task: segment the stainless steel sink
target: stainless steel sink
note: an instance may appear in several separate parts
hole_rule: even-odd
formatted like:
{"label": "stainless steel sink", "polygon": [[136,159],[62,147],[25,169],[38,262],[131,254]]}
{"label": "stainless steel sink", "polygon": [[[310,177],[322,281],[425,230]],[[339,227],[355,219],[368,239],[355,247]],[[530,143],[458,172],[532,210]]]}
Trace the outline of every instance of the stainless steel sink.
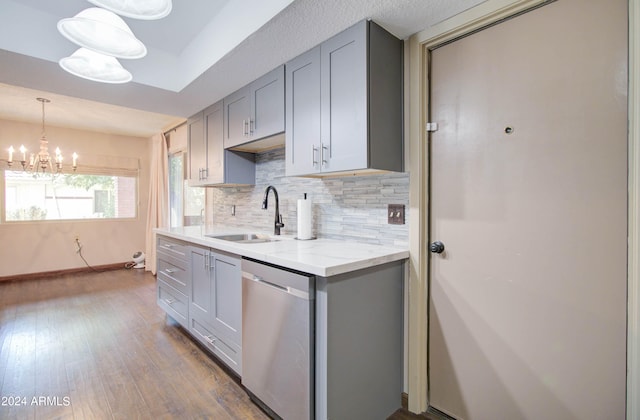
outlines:
{"label": "stainless steel sink", "polygon": [[224,240],[239,243],[256,243],[275,242],[280,240],[271,237],[267,235],[259,234],[232,234],[228,235],[204,235],[211,238],[216,239]]}

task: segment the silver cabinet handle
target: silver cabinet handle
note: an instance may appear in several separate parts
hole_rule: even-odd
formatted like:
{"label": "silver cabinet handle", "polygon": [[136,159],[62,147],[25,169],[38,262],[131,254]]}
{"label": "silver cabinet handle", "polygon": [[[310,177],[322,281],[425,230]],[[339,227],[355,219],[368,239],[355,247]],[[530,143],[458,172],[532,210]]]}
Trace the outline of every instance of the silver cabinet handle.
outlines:
{"label": "silver cabinet handle", "polygon": [[166,273],[171,274],[175,273],[177,270],[172,269],[168,269],[168,268],[164,270]]}
{"label": "silver cabinet handle", "polygon": [[205,271],[209,271],[209,254],[206,250],[203,254],[204,265],[204,269]]}
{"label": "silver cabinet handle", "polygon": [[248,131],[249,133],[248,126],[248,121],[247,119],[243,119],[243,134],[246,138],[248,135]]}
{"label": "silver cabinet handle", "polygon": [[217,340],[210,335],[208,336],[203,336],[203,337],[210,345],[214,345],[214,342]]}
{"label": "silver cabinet handle", "polygon": [[176,301],[173,299],[164,299],[165,303],[169,305],[171,305]]}
{"label": "silver cabinet handle", "polygon": [[252,136],[253,136],[254,131],[254,127],[255,123],[253,119],[249,118],[249,135]]}
{"label": "silver cabinet handle", "polygon": [[174,247],[174,245],[170,244],[163,244],[162,247],[170,249]]}
{"label": "silver cabinet handle", "polygon": [[316,154],[318,150],[318,148],[314,145],[312,148],[312,162],[313,166],[317,165],[318,163],[316,156]]}
{"label": "silver cabinet handle", "polygon": [[321,144],[321,158],[322,164],[323,166],[327,164],[327,160],[325,158],[325,150],[328,150],[328,147],[323,144]]}
{"label": "silver cabinet handle", "polygon": [[202,171],[202,179],[204,180],[208,179],[208,168],[203,168]]}
{"label": "silver cabinet handle", "polygon": [[[209,269],[210,271],[214,269],[215,265],[215,260],[214,255],[210,253],[209,256]],[[213,260],[212,262],[212,258],[214,258]]]}

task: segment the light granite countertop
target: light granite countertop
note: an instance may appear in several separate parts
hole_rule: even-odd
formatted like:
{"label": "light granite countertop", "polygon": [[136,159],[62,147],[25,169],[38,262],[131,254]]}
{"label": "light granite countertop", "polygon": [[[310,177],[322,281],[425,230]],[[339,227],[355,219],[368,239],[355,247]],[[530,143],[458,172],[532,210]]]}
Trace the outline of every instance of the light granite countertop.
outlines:
{"label": "light granite countertop", "polygon": [[[193,226],[177,228],[163,228],[155,229],[156,233],[166,236],[261,261],[323,277],[328,277],[378,265],[409,258],[409,249],[330,239],[297,240],[292,236],[283,235],[275,237],[267,232],[247,229],[218,226]],[[239,233],[252,233],[265,234],[279,240],[270,242],[258,243],[240,243],[212,238],[208,235],[225,235]]]}

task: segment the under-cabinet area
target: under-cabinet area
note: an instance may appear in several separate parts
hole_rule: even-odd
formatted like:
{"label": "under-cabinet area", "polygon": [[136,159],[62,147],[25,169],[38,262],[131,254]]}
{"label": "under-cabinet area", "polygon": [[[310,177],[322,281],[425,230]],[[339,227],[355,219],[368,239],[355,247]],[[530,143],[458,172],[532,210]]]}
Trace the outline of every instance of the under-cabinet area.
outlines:
{"label": "under-cabinet area", "polygon": [[[205,232],[199,228],[157,229],[158,305],[221,363],[235,372],[253,399],[274,417],[319,419],[338,418],[378,418],[382,412],[389,414],[397,410],[402,392],[403,352],[403,299],[404,265],[408,253],[402,249],[332,240],[298,241],[290,237],[283,237],[264,242],[241,243],[217,238],[238,236],[237,231],[226,228],[209,229]],[[350,249],[351,257],[335,254],[340,249]],[[289,398],[300,400],[301,404],[291,405]]]}

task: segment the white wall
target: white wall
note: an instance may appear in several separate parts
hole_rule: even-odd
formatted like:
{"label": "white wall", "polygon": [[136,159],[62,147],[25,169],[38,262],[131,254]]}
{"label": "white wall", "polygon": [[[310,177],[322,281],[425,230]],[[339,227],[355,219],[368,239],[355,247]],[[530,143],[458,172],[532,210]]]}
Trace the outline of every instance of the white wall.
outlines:
{"label": "white wall", "polygon": [[[60,147],[69,163],[72,151],[78,152],[80,164],[83,158],[93,160],[101,156],[118,156],[138,158],[140,162],[137,218],[123,220],[57,221],[0,223],[0,277],[85,267],[85,262],[76,254],[75,237],[79,236],[83,249],[82,254],[91,266],[128,262],[135,251],[145,249],[145,231],[149,182],[149,172],[150,140],[144,138],[97,133],[50,126],[46,126],[46,133],[50,148]],[[16,148],[23,144],[30,149],[38,148],[41,132],[41,125],[12,121],[0,120],[0,146],[1,170],[6,168],[7,149],[11,145]]]}

